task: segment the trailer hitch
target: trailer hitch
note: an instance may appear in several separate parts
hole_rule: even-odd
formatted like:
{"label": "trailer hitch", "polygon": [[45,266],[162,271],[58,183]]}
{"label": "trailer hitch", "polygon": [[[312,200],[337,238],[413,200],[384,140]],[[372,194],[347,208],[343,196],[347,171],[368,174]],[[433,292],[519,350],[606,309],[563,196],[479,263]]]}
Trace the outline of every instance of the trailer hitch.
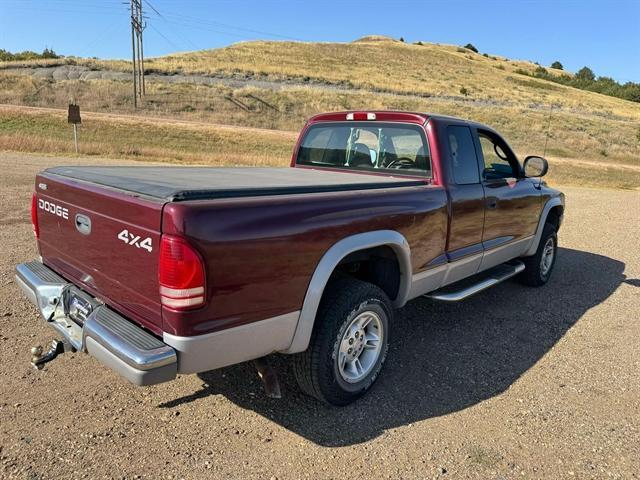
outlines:
{"label": "trailer hitch", "polygon": [[53,340],[49,349],[46,353],[43,354],[43,346],[36,346],[31,349],[32,358],[31,359],[31,365],[38,370],[42,370],[45,364],[54,360],[59,355],[67,351],[73,350],[73,348],[66,342],[62,340]]}

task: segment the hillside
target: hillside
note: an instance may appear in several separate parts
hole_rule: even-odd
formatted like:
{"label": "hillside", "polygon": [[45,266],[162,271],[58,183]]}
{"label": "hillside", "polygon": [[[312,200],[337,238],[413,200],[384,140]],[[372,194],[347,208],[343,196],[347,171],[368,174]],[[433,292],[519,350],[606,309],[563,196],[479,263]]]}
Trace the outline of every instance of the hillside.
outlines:
{"label": "hillside", "polygon": [[[640,104],[566,86],[521,74],[534,71],[538,66],[532,63],[479,54],[455,46],[424,43],[411,45],[377,36],[349,43],[246,42],[219,49],[176,54],[146,60],[148,94],[141,114],[297,131],[307,117],[320,111],[371,108],[428,111],[465,117],[488,123],[504,133],[520,154],[542,153],[550,109],[553,104],[547,156],[567,173],[566,181],[597,183],[598,174],[585,171],[585,161],[599,169],[640,166]],[[63,107],[73,97],[85,110],[119,113],[132,112],[127,76],[130,66],[126,61],[65,58],[27,62],[6,62],[0,65],[0,103]],[[78,71],[73,75],[52,68],[63,64]]]}
{"label": "hillside", "polygon": [[167,56],[155,59],[147,63],[147,68],[155,71],[214,74],[221,73],[247,73],[281,79],[321,80],[326,83],[375,91],[437,97],[442,96],[461,97],[460,89],[465,88],[470,98],[489,101],[510,102],[522,106],[532,103],[556,103],[568,108],[587,108],[592,111],[607,109],[613,113],[625,116],[634,111],[636,116],[640,115],[640,105],[627,106],[628,102],[524,76],[515,72],[519,69],[532,72],[538,67],[531,62],[513,61],[502,58],[483,55],[455,46],[424,43],[420,45],[388,40],[370,41],[366,39],[350,43],[254,42],[240,43],[227,48]]}

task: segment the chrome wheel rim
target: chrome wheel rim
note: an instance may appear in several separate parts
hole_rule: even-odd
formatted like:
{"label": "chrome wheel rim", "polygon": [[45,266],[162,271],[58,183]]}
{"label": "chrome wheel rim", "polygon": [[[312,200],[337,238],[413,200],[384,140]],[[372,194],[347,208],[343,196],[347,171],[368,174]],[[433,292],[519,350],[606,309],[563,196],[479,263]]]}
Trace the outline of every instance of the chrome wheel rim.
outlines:
{"label": "chrome wheel rim", "polygon": [[548,274],[552,267],[555,255],[555,249],[554,240],[551,236],[546,242],[543,248],[542,254],[541,258],[540,269],[542,276],[546,276]]}
{"label": "chrome wheel rim", "polygon": [[356,316],[346,329],[340,342],[337,359],[339,372],[343,380],[349,383],[356,383],[362,381],[373,369],[380,357],[384,334],[382,321],[379,315],[372,311],[365,311]]}

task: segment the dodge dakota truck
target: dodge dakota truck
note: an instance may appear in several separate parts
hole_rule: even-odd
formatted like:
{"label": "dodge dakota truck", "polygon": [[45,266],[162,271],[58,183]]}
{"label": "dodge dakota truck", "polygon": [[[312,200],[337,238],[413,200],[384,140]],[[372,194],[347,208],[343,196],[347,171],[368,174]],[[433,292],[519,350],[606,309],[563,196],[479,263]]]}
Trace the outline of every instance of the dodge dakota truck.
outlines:
{"label": "dodge dakota truck", "polygon": [[541,286],[549,280],[557,254],[557,232],[563,220],[564,196],[541,181],[548,168],[545,159],[531,155],[521,163],[500,134],[485,125],[450,117],[408,112],[372,111],[320,114],[308,120],[294,148],[290,168],[126,167],[55,167],[38,173],[30,211],[40,259],[16,266],[16,281],[58,336],[47,353],[35,347],[32,362],[37,369],[65,350],[85,352],[138,386],[170,381],[177,375],[202,372],[279,353],[288,355],[302,391],[332,405],[346,405],[367,392],[382,370],[394,324],[394,310],[423,295],[435,301],[457,302],[513,276],[529,286]]}

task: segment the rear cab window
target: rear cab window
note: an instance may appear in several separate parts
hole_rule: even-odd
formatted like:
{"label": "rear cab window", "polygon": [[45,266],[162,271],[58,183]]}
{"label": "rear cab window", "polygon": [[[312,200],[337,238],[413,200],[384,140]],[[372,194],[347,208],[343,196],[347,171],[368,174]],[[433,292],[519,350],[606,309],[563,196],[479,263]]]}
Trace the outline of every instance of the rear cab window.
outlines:
{"label": "rear cab window", "polygon": [[392,173],[394,175],[401,175],[431,177],[431,162],[428,143],[422,128],[417,125],[394,123],[370,122],[339,122],[331,123],[327,122],[310,126],[301,143],[296,160],[296,165],[337,168],[348,170]]}

